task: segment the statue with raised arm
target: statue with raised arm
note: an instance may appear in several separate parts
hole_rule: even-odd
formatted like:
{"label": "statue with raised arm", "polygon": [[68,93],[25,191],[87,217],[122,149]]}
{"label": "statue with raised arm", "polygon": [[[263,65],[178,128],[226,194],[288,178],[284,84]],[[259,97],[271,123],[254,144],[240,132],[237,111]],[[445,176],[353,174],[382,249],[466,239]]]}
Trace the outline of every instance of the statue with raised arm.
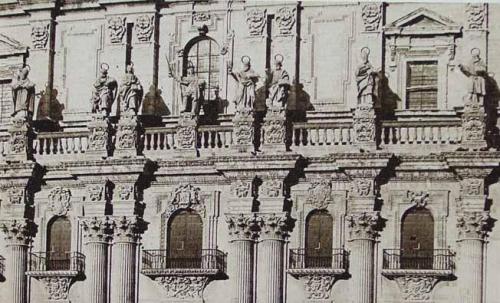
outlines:
{"label": "statue with raised arm", "polygon": [[18,71],[12,81],[11,87],[12,91],[12,96],[14,104],[14,109],[11,115],[13,117],[19,117],[31,119],[33,114],[34,108],[35,88],[35,84],[29,80],[28,75],[30,70],[29,66],[26,65]]}
{"label": "statue with raised arm", "polygon": [[373,67],[369,61],[369,56],[370,52],[369,48],[365,47],[361,51],[361,55],[362,63],[356,68],[355,74],[358,92],[358,104],[367,105],[373,105],[374,100],[373,100],[375,84],[375,77],[376,73]]}
{"label": "statue with raised arm", "polygon": [[143,88],[138,79],[134,74],[133,63],[130,63],[126,68],[126,72],[124,76],[120,85],[119,93],[121,110],[123,112],[129,112],[135,114],[137,114],[142,101],[143,92]]}
{"label": "statue with raised arm", "polygon": [[187,76],[179,77],[170,71],[170,75],[180,84],[181,88],[182,102],[181,109],[180,113],[186,113],[190,112],[196,117],[198,116],[200,111],[201,105],[204,100],[204,96],[206,85],[205,80],[199,78],[195,73],[195,68],[193,64],[189,61],[187,66],[186,75]]}
{"label": "statue with raised arm", "polygon": [[109,65],[103,62],[100,67],[100,75],[96,80],[93,85],[93,90],[91,99],[92,105],[92,113],[101,113],[105,117],[109,116],[113,104],[116,96],[117,86],[116,80],[108,75]]}
{"label": "statue with raised arm", "polygon": [[269,94],[268,99],[267,106],[273,106],[279,103],[283,108],[286,104],[288,96],[288,92],[290,85],[290,78],[288,72],[282,68],[283,56],[278,54],[274,57],[275,61],[275,69],[270,71],[268,69],[266,72],[266,81],[269,88]]}
{"label": "statue with raised arm", "polygon": [[232,64],[228,65],[229,73],[238,83],[235,100],[234,101],[236,105],[236,110],[247,109],[253,109],[256,93],[256,84],[258,80],[259,76],[251,67],[250,61],[250,57],[244,55],[241,59],[243,65],[243,69],[237,73],[232,70]]}
{"label": "statue with raised arm", "polygon": [[463,74],[469,78],[467,86],[468,97],[470,101],[481,102],[486,94],[485,82],[485,78],[487,74],[487,70],[486,65],[480,57],[480,50],[476,48],[471,50],[472,59],[468,65],[464,65],[460,64],[458,66],[460,70]]}

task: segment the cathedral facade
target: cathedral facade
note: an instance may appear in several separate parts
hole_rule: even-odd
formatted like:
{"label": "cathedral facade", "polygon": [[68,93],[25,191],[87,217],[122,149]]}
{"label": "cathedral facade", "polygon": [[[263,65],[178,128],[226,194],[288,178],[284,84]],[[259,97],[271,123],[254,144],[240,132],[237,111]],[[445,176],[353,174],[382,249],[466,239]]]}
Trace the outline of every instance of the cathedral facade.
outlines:
{"label": "cathedral facade", "polygon": [[500,6],[492,3],[443,3],[211,0],[194,1],[140,0],[0,0],[0,302],[13,303],[216,303],[399,303],[403,302],[436,303],[499,303],[500,231],[495,222],[500,216],[500,145],[498,116],[500,61]]}

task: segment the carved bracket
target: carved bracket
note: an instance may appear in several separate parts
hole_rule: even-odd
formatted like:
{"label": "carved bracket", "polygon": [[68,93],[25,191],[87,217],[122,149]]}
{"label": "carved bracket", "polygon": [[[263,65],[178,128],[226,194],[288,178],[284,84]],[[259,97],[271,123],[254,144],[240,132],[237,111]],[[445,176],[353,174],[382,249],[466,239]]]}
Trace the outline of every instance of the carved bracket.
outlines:
{"label": "carved bracket", "polygon": [[68,302],[68,296],[70,288],[72,284],[75,280],[76,276],[72,276],[70,275],[66,276],[54,275],[39,277],[34,277],[38,280],[44,284],[48,294],[48,300],[51,302]]}
{"label": "carved bracket", "polygon": [[407,275],[396,277],[394,279],[398,285],[402,294],[403,299],[406,301],[429,301],[431,297],[432,290],[439,280],[437,277],[433,276]]}
{"label": "carved bracket", "polygon": [[180,300],[200,300],[201,303],[203,299],[203,292],[205,288],[212,279],[212,277],[208,276],[173,275],[171,276],[163,276],[157,277],[153,280],[164,289],[166,293],[167,297]]}

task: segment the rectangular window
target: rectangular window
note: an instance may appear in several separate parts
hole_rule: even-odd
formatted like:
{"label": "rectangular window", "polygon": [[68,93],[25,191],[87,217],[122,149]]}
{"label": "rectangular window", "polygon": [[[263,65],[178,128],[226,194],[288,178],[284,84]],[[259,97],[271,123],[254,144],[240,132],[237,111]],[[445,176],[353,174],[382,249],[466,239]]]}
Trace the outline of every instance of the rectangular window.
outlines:
{"label": "rectangular window", "polygon": [[0,80],[0,125],[4,125],[8,123],[9,123],[10,115],[12,112],[13,108],[12,93],[11,84],[11,80]]}
{"label": "rectangular window", "polygon": [[437,61],[420,61],[416,62],[409,62],[407,66],[406,98],[407,104],[407,108],[413,110],[426,110],[437,109],[437,94],[438,74]]}

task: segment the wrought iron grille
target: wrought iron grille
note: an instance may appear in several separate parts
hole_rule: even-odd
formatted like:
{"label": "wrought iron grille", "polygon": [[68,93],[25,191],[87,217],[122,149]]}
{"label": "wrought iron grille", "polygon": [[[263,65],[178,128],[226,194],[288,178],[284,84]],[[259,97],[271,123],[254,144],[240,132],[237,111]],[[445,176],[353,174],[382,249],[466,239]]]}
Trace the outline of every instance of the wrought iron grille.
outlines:
{"label": "wrought iron grille", "polygon": [[383,250],[383,269],[415,269],[438,270],[454,270],[454,254],[451,250],[447,249],[421,250],[386,249]]}
{"label": "wrought iron grille", "polygon": [[173,258],[168,256],[168,250],[143,250],[142,259],[142,266],[143,270],[149,270],[154,269],[158,270],[165,269],[215,269],[225,273],[226,267],[226,261],[227,255],[221,251],[216,249],[202,249],[200,257],[188,258]]}
{"label": "wrought iron grille", "polygon": [[83,272],[85,264],[85,257],[82,253],[76,252],[57,253],[45,252],[30,253],[29,271],[74,271]]}
{"label": "wrought iron grille", "polygon": [[348,253],[345,249],[341,248],[334,249],[331,255],[320,256],[312,255],[307,254],[306,249],[302,248],[297,249],[290,249],[290,269],[320,268],[347,269],[348,263]]}

